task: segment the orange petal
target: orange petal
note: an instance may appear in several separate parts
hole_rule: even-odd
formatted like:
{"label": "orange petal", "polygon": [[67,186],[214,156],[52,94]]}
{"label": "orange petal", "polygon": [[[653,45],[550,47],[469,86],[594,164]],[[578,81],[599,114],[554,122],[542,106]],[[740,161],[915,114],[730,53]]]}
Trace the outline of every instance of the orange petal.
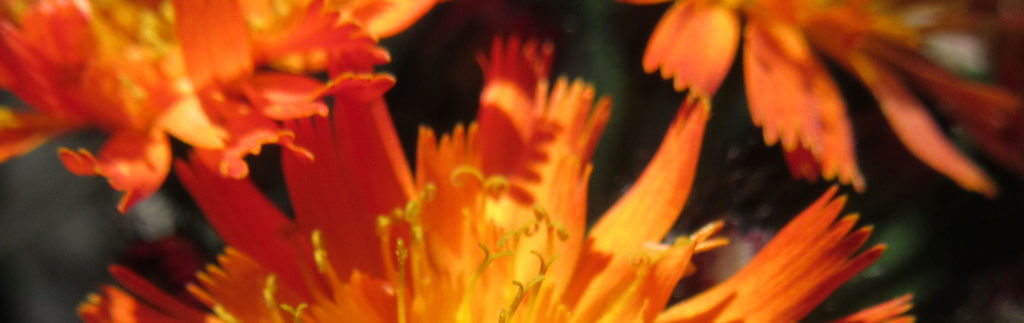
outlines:
{"label": "orange petal", "polygon": [[320,101],[323,96],[333,94],[346,96],[361,100],[371,100],[381,96],[394,85],[395,79],[391,76],[386,74],[356,73],[343,73],[324,84],[313,78],[301,75],[271,72],[257,74],[244,85],[243,89],[249,101],[267,117],[277,120],[287,120],[308,117],[314,115],[326,116],[329,112],[327,105]]}
{"label": "orange petal", "polygon": [[912,308],[912,295],[906,294],[889,301],[867,308],[856,313],[832,322],[835,323],[870,323],[893,322],[913,322],[913,317],[904,315],[907,312]]}
{"label": "orange petal", "polygon": [[238,1],[180,0],[173,0],[174,9],[175,33],[180,44],[188,73],[196,88],[204,88],[212,82],[229,82],[240,76],[251,73],[253,69],[253,61],[246,24],[239,8]]}
{"label": "orange petal", "polygon": [[[397,34],[403,31],[413,24],[436,4],[437,0],[376,0],[359,2],[360,6],[353,8],[340,8],[343,9],[352,10],[354,16],[369,33],[379,38],[386,38]],[[338,6],[330,3],[335,1],[328,1],[327,7]]]}
{"label": "orange petal", "polygon": [[142,133],[126,130],[114,134],[105,144],[101,150],[99,158],[94,158],[90,152],[80,148],[77,152],[62,147],[59,151],[61,160],[70,171],[77,175],[99,175],[107,178],[111,187],[124,193],[118,205],[118,211],[124,213],[135,204],[156,191],[162,184],[170,169],[171,153],[168,139],[162,132],[156,131]]}
{"label": "orange petal", "polygon": [[837,189],[833,188],[789,223],[743,268],[733,276],[709,290],[683,302],[672,306],[658,317],[657,322],[690,322],[697,318],[713,322],[731,322],[737,320],[745,320],[763,322],[786,322],[799,320],[843,283],[875,261],[880,256],[885,246],[875,246],[859,254],[855,254],[870,234],[870,226],[849,233],[857,219],[855,215],[847,216],[833,223],[845,203],[845,198],[832,199]]}
{"label": "orange petal", "polygon": [[871,91],[879,102],[881,109],[897,136],[912,154],[937,171],[949,177],[966,189],[974,191],[993,197],[998,191],[991,179],[976,165],[960,152],[944,134],[926,110],[903,85],[900,78],[866,59],[850,59],[850,64],[854,72]]}
{"label": "orange petal", "polygon": [[351,23],[338,23],[339,17],[337,13],[325,12],[322,2],[313,2],[306,9],[298,23],[278,32],[253,38],[254,51],[259,61],[266,61],[278,68],[295,73],[322,71],[330,64],[335,64],[334,69],[341,71],[373,72],[371,67],[391,61],[387,51],[377,46],[377,41],[357,24]]}
{"label": "orange petal", "polygon": [[693,180],[708,115],[708,107],[695,100],[687,100],[680,108],[675,120],[669,129],[659,149],[643,173],[630,190],[594,225],[589,234],[594,241],[595,249],[603,251],[632,250],[649,241],[660,241],[672,226],[686,202]]}
{"label": "orange petal", "polygon": [[698,96],[707,99],[716,92],[732,64],[739,38],[739,18],[733,10],[721,6],[699,3],[695,1],[676,2],[656,26],[643,57],[644,70],[650,73],[660,68],[662,77],[667,78],[674,78],[674,85],[677,92],[689,87]]}
{"label": "orange petal", "polygon": [[65,131],[70,130],[70,126],[57,120],[48,118],[42,115],[19,113],[0,107],[0,162],[31,151],[51,138]]}
{"label": "orange petal", "polygon": [[205,322],[205,319],[196,319],[174,316],[178,313],[164,313],[156,310],[127,293],[112,286],[103,286],[100,294],[92,294],[88,296],[87,300],[78,306],[78,315],[85,323],[108,323],[141,322],[169,323],[176,322]]}
{"label": "orange petal", "polygon": [[157,126],[177,138],[194,147],[213,149],[223,149],[228,135],[225,130],[213,123],[203,109],[198,98],[191,96],[180,99],[161,115],[157,121]]}
{"label": "orange petal", "polygon": [[[853,136],[842,98],[836,85],[798,30],[786,25],[765,23],[751,18],[745,33],[744,70],[751,117],[755,124],[763,127],[765,142],[771,145],[781,140],[790,162],[800,162],[793,175],[807,176],[817,172],[810,172],[812,163],[821,163],[820,170],[825,179],[838,178],[841,183],[852,183],[856,189],[862,189],[864,184],[855,159]],[[799,159],[794,156],[796,150],[805,150],[810,154],[802,154]]]}
{"label": "orange petal", "polygon": [[287,120],[317,115],[326,116],[329,112],[327,106],[319,100],[327,86],[317,80],[303,75],[273,72],[257,73],[243,85],[243,90],[249,101],[267,117],[277,120]]}

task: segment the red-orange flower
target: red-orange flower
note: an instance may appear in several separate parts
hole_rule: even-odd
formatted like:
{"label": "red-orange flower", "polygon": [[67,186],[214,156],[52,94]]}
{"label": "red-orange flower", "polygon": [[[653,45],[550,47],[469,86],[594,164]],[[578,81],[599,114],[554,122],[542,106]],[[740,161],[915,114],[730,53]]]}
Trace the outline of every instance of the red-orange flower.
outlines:
{"label": "red-orange flower", "polygon": [[[666,244],[662,242],[684,205],[692,183],[708,111],[694,101],[684,103],[651,163],[626,195],[587,232],[585,208],[590,155],[609,115],[610,101],[596,98],[592,87],[580,81],[547,80],[550,47],[513,39],[496,42],[490,56],[482,58],[486,82],[481,100],[479,125],[459,126],[439,140],[430,129],[421,128],[414,177],[405,162],[380,97],[338,97],[347,103],[331,117],[289,122],[299,144],[310,149],[317,158],[312,161],[285,154],[283,163],[295,216],[292,220],[276,209],[250,182],[222,178],[195,161],[178,163],[178,174],[230,248],[199,276],[199,283],[189,289],[208,309],[191,308],[126,270],[115,266],[111,272],[126,290],[108,286],[79,307],[80,314],[87,322],[153,321],[264,322],[302,321],[413,322],[581,322],[794,321],[805,315],[834,289],[873,262],[885,248],[879,245],[858,253],[872,228],[851,231],[858,217],[847,216],[835,221],[845,202],[831,190],[790,223],[739,274],[710,290],[677,305],[667,306],[675,283],[691,271],[690,257],[728,243],[713,236],[722,226],[720,221]],[[846,322],[875,322],[891,319],[907,321],[908,299],[904,297],[850,317]]]}
{"label": "red-orange flower", "polygon": [[[884,115],[898,137],[912,154],[930,167],[952,179],[964,188],[992,196],[997,188],[985,173],[957,149],[906,84],[907,79],[936,99],[950,115],[969,129],[1005,128],[1007,117],[1022,110],[1019,99],[1006,91],[967,82],[933,65],[915,52],[918,36],[914,30],[901,24],[883,5],[867,1],[842,1],[776,0],[730,1],[677,0],[654,29],[643,59],[644,69],[648,72],[659,70],[664,78],[674,78],[675,90],[689,89],[691,95],[707,100],[719,87],[733,60],[742,34],[744,47],[742,61],[751,116],[755,124],[763,128],[765,141],[769,145],[781,142],[794,176],[815,179],[820,175],[829,180],[835,178],[860,190],[866,186],[856,162],[852,131],[839,90],[814,51],[823,52],[861,80],[877,99]],[[668,0],[619,0],[635,4],[661,3]],[[984,145],[991,142],[982,132],[971,130]],[[747,22],[741,31],[740,16]]]}
{"label": "red-orange flower", "polygon": [[[407,27],[434,4],[434,0],[386,0],[337,3],[330,1],[271,1],[249,0],[213,1],[182,0],[137,2],[107,1],[38,0],[29,3],[13,2],[6,5],[0,27],[0,84],[34,108],[36,113],[0,110],[0,161],[29,151],[54,136],[77,128],[96,127],[112,135],[97,157],[85,149],[60,149],[60,158],[73,174],[106,176],[112,187],[125,192],[117,208],[122,212],[157,190],[170,170],[171,156],[168,134],[194,147],[197,158],[224,176],[240,178],[249,174],[243,157],[258,153],[264,144],[278,143],[308,156],[308,152],[292,144],[293,132],[280,126],[279,121],[328,114],[327,105],[320,98],[335,92],[366,92],[372,95],[382,92],[394,82],[389,75],[373,73],[373,67],[389,61],[388,52],[376,46],[378,37],[393,35]],[[328,70],[335,76],[326,83],[301,73]]]}

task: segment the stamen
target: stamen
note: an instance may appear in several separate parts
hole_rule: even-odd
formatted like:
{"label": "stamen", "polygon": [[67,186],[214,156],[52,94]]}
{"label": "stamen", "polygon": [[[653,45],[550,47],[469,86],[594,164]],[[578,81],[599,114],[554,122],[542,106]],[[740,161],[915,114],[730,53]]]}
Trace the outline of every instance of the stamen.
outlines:
{"label": "stamen", "polygon": [[229,312],[221,305],[217,303],[213,308],[214,315],[222,321],[226,323],[236,323],[241,322]]}
{"label": "stamen", "polygon": [[301,303],[296,307],[294,308],[286,304],[280,304],[280,308],[291,315],[292,315],[293,319],[293,323],[302,323],[301,316],[303,311],[308,308],[308,303]]}
{"label": "stamen", "polygon": [[520,282],[514,280],[513,284],[518,288],[517,293],[512,303],[508,309],[502,309],[499,313],[499,323],[505,323],[509,322],[524,299],[529,291],[533,289],[543,281],[545,277],[544,275],[539,275],[533,279],[530,283],[525,286]]}
{"label": "stamen", "polygon": [[475,167],[468,165],[462,165],[457,167],[452,171],[450,176],[450,180],[453,186],[458,187],[463,187],[464,183],[458,179],[463,175],[468,175],[478,180],[478,182],[482,183],[485,181],[485,177],[481,170]]}
{"label": "stamen", "polygon": [[266,279],[263,291],[262,292],[266,307],[272,310],[276,307],[276,300],[274,295],[277,289],[276,284],[276,275],[270,274]]}
{"label": "stamen", "polygon": [[314,260],[319,272],[322,274],[326,272],[328,265],[327,253],[323,245],[322,232],[318,230],[314,230],[312,233],[311,238],[314,250]]}
{"label": "stamen", "polygon": [[478,246],[484,251],[485,257],[481,264],[479,265],[470,282],[470,286],[473,286],[478,279],[482,276],[484,272],[491,262],[497,259],[504,257],[513,255],[513,251],[508,251],[500,252],[492,255],[488,248],[482,243],[478,243]]}
{"label": "stamen", "polygon": [[534,250],[529,251],[539,259],[540,265],[539,275],[545,275],[547,270],[551,265],[560,255],[556,255],[552,257],[550,261],[546,261],[539,251]]}
{"label": "stamen", "polygon": [[396,244],[396,254],[398,262],[397,277],[398,282],[397,299],[397,307],[398,323],[405,323],[407,319],[406,316],[405,283],[405,266],[408,255],[408,250],[405,246],[404,239],[398,238]]}

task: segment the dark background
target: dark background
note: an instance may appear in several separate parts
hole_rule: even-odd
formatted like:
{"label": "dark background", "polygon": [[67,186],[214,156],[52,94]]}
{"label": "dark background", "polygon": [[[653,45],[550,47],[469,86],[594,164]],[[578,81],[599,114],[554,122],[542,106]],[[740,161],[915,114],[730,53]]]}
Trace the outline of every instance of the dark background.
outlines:
{"label": "dark background", "polygon": [[[379,69],[395,74],[399,83],[387,94],[394,122],[410,159],[418,125],[427,125],[444,132],[458,122],[469,122],[474,118],[483,78],[475,58],[489,48],[492,36],[513,34],[548,39],[556,45],[554,73],[593,81],[599,94],[610,95],[614,101],[613,116],[596,153],[590,191],[590,220],[595,219],[624,192],[650,159],[683,97],[658,76],[643,73],[640,62],[649,34],[667,6],[632,6],[608,1],[477,0],[442,3],[404,34],[382,42],[392,53],[394,62]],[[949,135],[999,182],[1001,193],[995,200],[965,191],[912,157],[895,138],[870,95],[849,76],[834,71],[847,102],[857,140],[858,160],[869,185],[864,195],[842,188],[851,196],[846,211],[861,213],[861,223],[876,225],[870,244],[885,243],[890,247],[880,260],[830,296],[806,321],[833,319],[907,292],[915,293],[914,313],[923,322],[1024,322],[1024,217],[1024,181],[989,160],[952,127]],[[84,132],[56,140],[28,154],[0,165],[0,322],[75,322],[74,307],[101,284],[111,281],[105,270],[108,263],[127,264],[176,294],[198,265],[212,260],[222,245],[172,174],[161,191],[124,216],[114,210],[117,196],[102,179],[74,177],[63,168],[54,151],[61,146],[99,148],[103,134]],[[732,246],[697,257],[698,274],[685,279],[674,296],[679,301],[725,278],[745,262],[780,227],[832,185],[791,179],[779,147],[765,147],[759,129],[751,125],[744,98],[741,64],[734,65],[720,92],[715,96],[696,181],[688,203],[674,232],[683,235],[714,219],[727,219]],[[278,164],[281,150],[272,147],[251,160],[253,179],[286,209],[288,204]],[[991,71],[977,71],[970,76],[984,80]],[[17,106],[17,100],[6,94],[2,101]],[[188,149],[178,144],[175,153],[182,157]]]}

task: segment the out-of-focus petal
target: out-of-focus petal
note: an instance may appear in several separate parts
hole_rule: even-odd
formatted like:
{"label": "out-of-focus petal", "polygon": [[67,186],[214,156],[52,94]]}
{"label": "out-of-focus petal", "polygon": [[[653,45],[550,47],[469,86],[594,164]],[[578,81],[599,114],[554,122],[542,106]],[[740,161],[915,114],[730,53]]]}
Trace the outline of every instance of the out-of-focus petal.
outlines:
{"label": "out-of-focus petal", "polygon": [[171,155],[169,142],[165,134],[159,131],[143,132],[124,130],[113,135],[105,144],[100,153],[99,158],[95,158],[89,151],[82,149],[75,151],[62,147],[59,152],[62,161],[68,170],[77,175],[97,175],[106,177],[111,187],[124,193],[118,205],[119,212],[124,213],[135,204],[155,192],[162,184],[170,169]]}
{"label": "out-of-focus petal", "polygon": [[694,1],[679,1],[673,5],[656,26],[643,56],[643,66],[646,72],[651,73],[660,68],[663,79],[674,78],[674,87],[678,92],[688,88],[701,98],[709,99],[717,90],[732,64],[738,44],[740,29],[739,17],[733,10],[722,6]]}
{"label": "out-of-focus petal", "polygon": [[992,196],[998,193],[994,183],[982,170],[959,151],[951,141],[946,137],[927,111],[904,86],[898,77],[863,57],[853,57],[849,63],[854,72],[871,91],[878,101],[882,111],[897,136],[910,152],[923,162],[937,171],[949,177],[966,189]]}
{"label": "out-of-focus petal", "polygon": [[100,294],[91,294],[86,301],[78,306],[78,314],[85,323],[109,323],[142,322],[166,323],[183,322],[204,322],[204,320],[190,320],[174,316],[173,313],[164,313],[152,308],[148,305],[129,294],[113,286],[103,286]]}
{"label": "out-of-focus petal", "polygon": [[31,151],[51,138],[72,128],[71,126],[57,120],[51,119],[41,115],[15,112],[5,108],[0,108],[0,163],[9,159]]}
{"label": "out-of-focus petal", "polygon": [[[850,232],[858,217],[851,215],[835,221],[845,202],[845,198],[832,199],[837,190],[834,186],[822,197],[788,224],[742,269],[727,280],[704,292],[681,303],[672,306],[658,316],[657,322],[691,322],[702,317],[702,321],[729,322],[740,320],[763,322],[789,322],[798,320],[808,313],[840,285],[851,278],[876,260],[885,248],[884,244],[875,246],[859,254],[857,252],[869,236],[872,229],[867,227]],[[711,320],[706,317],[707,313],[716,313]]]}
{"label": "out-of-focus petal", "polygon": [[238,77],[252,72],[253,60],[248,31],[237,1],[179,0],[173,0],[174,11],[175,32],[183,53],[188,74],[196,88],[203,89],[212,82],[224,82],[233,80]]}
{"label": "out-of-focus petal", "polygon": [[892,68],[903,71],[914,77],[909,80],[915,82],[926,92],[939,99],[941,108],[966,130],[968,134],[992,158],[1020,174],[1024,174],[1024,149],[1020,148],[1024,138],[1024,108],[1020,95],[998,88],[970,82],[962,79],[930,63],[918,54],[881,42],[873,42],[869,48],[870,53],[874,54],[890,64]]}
{"label": "out-of-focus petal", "polygon": [[304,149],[293,144],[294,134],[289,130],[281,128],[276,122],[254,111],[248,106],[235,102],[216,102],[212,100],[208,100],[203,103],[209,106],[206,111],[218,114],[213,117],[220,122],[229,135],[224,147],[220,149],[212,149],[197,147],[194,152],[197,158],[213,169],[217,170],[222,176],[237,178],[243,178],[249,175],[249,168],[244,158],[250,155],[256,155],[260,154],[264,145],[271,144],[278,144],[301,155],[309,155]]}
{"label": "out-of-focus petal", "polygon": [[909,323],[914,321],[913,316],[903,315],[913,307],[912,300],[912,295],[906,294],[886,302],[875,305],[843,318],[832,322],[833,323],[879,323],[883,322],[892,323]]}
{"label": "out-of-focus petal", "polygon": [[353,8],[346,5],[349,1],[328,0],[327,8],[334,7],[343,10],[343,16],[345,11],[351,10],[350,14],[373,36],[379,38],[386,38],[397,34],[405,30],[432,8],[439,1],[433,0],[385,0],[365,1]]}
{"label": "out-of-focus petal", "polygon": [[[805,176],[810,175],[808,162],[817,161],[820,165],[820,171],[826,179],[838,178],[841,183],[851,183],[859,190],[863,189],[864,181],[856,163],[853,136],[842,98],[837,87],[821,63],[813,54],[805,39],[797,30],[785,25],[773,24],[753,19],[747,25],[745,35],[744,68],[751,117],[755,124],[762,127],[766,143],[771,144],[781,141],[791,163],[801,161],[795,175]],[[797,149],[809,152],[812,160],[795,158],[794,153]]]}
{"label": "out-of-focus petal", "polygon": [[214,124],[206,114],[202,107],[199,98],[190,96],[179,100],[160,116],[155,125],[177,138],[194,147],[212,149],[223,149],[228,136],[227,132],[219,126]]}
{"label": "out-of-focus petal", "polygon": [[304,72],[321,71],[331,64],[340,65],[331,67],[341,71],[371,72],[373,66],[391,61],[387,51],[377,45],[377,40],[355,23],[338,23],[339,14],[325,12],[322,2],[313,2],[300,15],[299,22],[273,33],[259,35],[253,38],[253,47],[258,61],[265,61],[278,68],[291,72]]}
{"label": "out-of-focus petal", "polygon": [[315,115],[326,116],[329,112],[327,106],[319,100],[327,87],[318,80],[302,75],[271,72],[257,74],[243,85],[243,90],[251,103],[267,117],[278,120],[287,120]]}

